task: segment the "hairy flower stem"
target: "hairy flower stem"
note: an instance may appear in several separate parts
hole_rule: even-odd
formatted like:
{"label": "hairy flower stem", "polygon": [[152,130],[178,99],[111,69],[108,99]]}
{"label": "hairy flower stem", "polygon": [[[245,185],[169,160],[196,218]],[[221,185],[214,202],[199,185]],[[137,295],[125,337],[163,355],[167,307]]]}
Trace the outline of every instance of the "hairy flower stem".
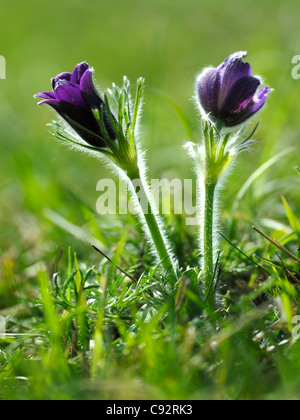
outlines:
{"label": "hairy flower stem", "polygon": [[169,254],[168,247],[167,249],[166,239],[163,238],[158,222],[155,215],[153,214],[152,209],[150,203],[148,205],[148,213],[144,215],[145,219],[158,255],[160,260],[162,261],[162,265],[166,273],[168,269],[175,281],[176,278],[176,272],[175,268],[173,264],[172,258]]}
{"label": "hairy flower stem", "polygon": [[138,167],[133,171],[126,173],[131,184],[131,193],[137,194],[133,181],[137,179],[141,179],[139,197],[145,197],[147,204],[147,208],[144,209],[140,202],[139,205],[140,220],[146,222],[146,227],[145,231],[150,235],[150,239],[155,248],[155,252],[164,269],[165,273],[169,272],[173,278],[175,283],[177,277],[176,272],[176,263],[172,255],[171,250],[167,236],[161,220],[160,221],[154,212],[151,203],[151,201],[145,189],[143,180]]}
{"label": "hairy flower stem", "polygon": [[215,310],[215,280],[216,266],[217,242],[214,236],[215,232],[215,227],[217,224],[216,218],[217,211],[216,192],[225,170],[232,160],[226,147],[230,138],[230,134],[222,135],[222,125],[218,122],[217,127],[207,122],[203,122],[203,143],[200,147],[195,144],[191,144],[190,148],[191,154],[195,161],[195,166],[198,176],[200,197],[199,208],[199,224],[201,232],[200,237],[201,269],[201,280],[203,285],[205,301],[211,310]]}
{"label": "hairy flower stem", "polygon": [[214,266],[214,246],[213,242],[214,228],[214,206],[216,186],[216,182],[206,182],[204,189],[205,193],[204,210],[204,231],[202,237],[203,242],[202,246],[203,252],[203,277],[205,293],[206,302],[212,310],[214,308],[215,303],[214,290],[214,275],[215,271]]}

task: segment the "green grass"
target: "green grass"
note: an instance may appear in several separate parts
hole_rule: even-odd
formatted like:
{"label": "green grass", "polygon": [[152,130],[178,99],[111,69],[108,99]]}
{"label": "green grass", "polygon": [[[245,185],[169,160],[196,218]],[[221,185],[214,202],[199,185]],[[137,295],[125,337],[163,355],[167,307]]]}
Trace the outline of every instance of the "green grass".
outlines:
{"label": "green grass", "polygon": [[[292,79],[292,57],[299,54],[299,4],[296,0],[245,2],[154,0],[147,2],[117,0],[109,2],[72,0],[30,3],[2,0],[0,21],[2,34],[0,54],[6,56],[8,80],[0,80],[0,130],[1,162],[0,185],[0,315],[6,318],[7,332],[15,335],[0,341],[0,399],[300,399],[299,363],[300,342],[292,339],[293,316],[299,314],[299,264],[252,230],[252,224],[257,226],[296,255],[299,244],[300,178],[294,167],[300,166],[299,127],[300,104],[297,96],[300,82]],[[100,162],[64,148],[48,134],[46,125],[51,119],[50,109],[37,107],[33,94],[50,88],[50,78],[84,60],[96,68],[95,76],[100,87],[106,88],[113,82],[120,84],[124,73],[133,81],[143,75],[147,82],[142,131],[143,141],[148,150],[150,177],[193,178],[192,164],[181,146],[191,137],[196,140],[199,135],[199,118],[192,101],[196,74],[207,64],[215,65],[236,50],[247,50],[255,73],[264,75],[266,83],[275,89],[262,116],[257,136],[263,138],[250,155],[241,155],[223,198],[221,256],[222,268],[218,290],[219,309],[216,314],[204,315],[203,308],[192,287],[196,274],[194,270],[187,270],[178,287],[173,289],[154,264],[142,234],[131,216],[101,217],[96,214],[97,181],[108,174]],[[183,218],[173,215],[167,219],[181,264],[185,270],[197,264],[195,230],[185,226]],[[91,242],[107,253],[113,264],[92,249]],[[115,263],[136,279],[135,283],[119,271]]]}

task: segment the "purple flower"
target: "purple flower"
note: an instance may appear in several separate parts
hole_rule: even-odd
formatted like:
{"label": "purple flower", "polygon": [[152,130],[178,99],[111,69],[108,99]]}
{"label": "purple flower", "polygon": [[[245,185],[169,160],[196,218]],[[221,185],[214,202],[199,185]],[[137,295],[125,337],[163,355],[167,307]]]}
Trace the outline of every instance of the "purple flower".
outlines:
{"label": "purple flower", "polygon": [[107,133],[111,140],[116,140],[116,135],[103,101],[96,90],[93,81],[93,71],[86,62],[77,65],[72,73],[65,72],[52,79],[52,84],[53,92],[45,92],[36,94],[35,97],[44,98],[38,104],[46,104],[51,106],[79,135],[85,142],[95,147],[101,148],[106,147],[105,138],[101,130],[100,126],[93,113],[94,110],[98,110],[103,116],[103,120]]}
{"label": "purple flower", "polygon": [[221,64],[216,68],[209,67],[205,69],[198,78],[197,83],[197,88],[200,105],[204,111],[213,122],[223,124],[228,127],[232,127],[244,122],[251,117],[263,107],[270,93],[270,89],[267,85],[258,90],[261,82],[258,78],[253,76],[250,64],[242,61],[248,54],[244,52],[238,52],[231,55]]}

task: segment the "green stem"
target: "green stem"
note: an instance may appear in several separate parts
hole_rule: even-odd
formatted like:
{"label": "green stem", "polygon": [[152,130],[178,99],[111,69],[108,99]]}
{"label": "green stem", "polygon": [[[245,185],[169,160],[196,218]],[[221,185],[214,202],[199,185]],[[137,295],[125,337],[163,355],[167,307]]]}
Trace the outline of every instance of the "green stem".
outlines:
{"label": "green stem", "polygon": [[157,218],[153,211],[151,204],[145,189],[143,185],[143,181],[140,175],[139,169],[137,167],[136,171],[132,171],[128,176],[131,182],[133,189],[134,187],[132,181],[135,179],[141,179],[141,189],[140,194],[147,199],[148,206],[147,211],[144,212],[141,205],[140,208],[141,214],[146,222],[153,244],[154,244],[157,256],[163,267],[165,272],[170,272],[175,281],[177,277],[176,272],[176,266],[171,254],[170,247],[168,243],[168,240],[163,232],[162,233],[161,223],[159,223]]}
{"label": "green stem", "polygon": [[213,309],[215,304],[214,289],[214,284],[213,286],[214,278],[214,246],[213,242],[214,226],[214,206],[216,186],[216,182],[206,182],[205,185],[205,191],[204,214],[204,222],[203,245],[202,247],[203,251],[203,276],[206,300],[207,304]]}
{"label": "green stem", "polygon": [[148,209],[148,214],[144,214],[145,219],[158,255],[161,262],[162,260],[162,265],[166,273],[169,270],[175,281],[176,278],[176,269],[173,262],[168,250],[167,240],[162,236],[160,228],[157,220],[155,215],[153,214],[152,209],[149,202]]}

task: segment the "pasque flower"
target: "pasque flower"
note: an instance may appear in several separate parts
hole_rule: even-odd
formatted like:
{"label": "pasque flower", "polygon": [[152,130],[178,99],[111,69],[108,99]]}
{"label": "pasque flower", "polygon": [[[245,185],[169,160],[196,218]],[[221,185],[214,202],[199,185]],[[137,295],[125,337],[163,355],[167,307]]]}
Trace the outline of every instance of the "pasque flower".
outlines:
{"label": "pasque flower", "polygon": [[203,70],[197,80],[197,91],[200,104],[202,109],[213,122],[230,127],[238,125],[246,121],[263,107],[270,92],[270,88],[267,86],[258,89],[261,83],[260,78],[252,76],[252,70],[250,64],[242,61],[247,56],[247,52],[238,52],[231,55],[221,64],[217,68],[209,67]]}
{"label": "pasque flower", "polygon": [[72,73],[65,72],[52,79],[52,84],[53,92],[44,92],[36,94],[35,96],[43,99],[38,105],[46,104],[52,107],[75,131],[85,142],[92,146],[102,148],[106,147],[105,136],[101,127],[95,116],[94,112],[98,111],[101,116],[103,116],[104,127],[110,139],[115,141],[116,135],[113,126],[106,109],[105,104],[99,95],[93,83],[93,71],[85,61],[76,66]]}
{"label": "pasque flower", "polygon": [[[73,73],[61,73],[52,80],[53,92],[45,92],[34,95],[42,99],[38,104],[46,104],[52,107],[79,135],[83,141],[79,140],[59,123],[52,124],[56,138],[79,149],[86,151],[105,160],[111,169],[127,183],[129,192],[136,206],[136,214],[151,245],[151,248],[164,269],[165,273],[170,273],[174,282],[177,278],[176,273],[178,265],[176,259],[171,251],[171,246],[161,219],[153,210],[154,204],[151,198],[148,180],[143,176],[146,172],[144,154],[139,144],[138,131],[142,107],[145,80],[141,78],[137,79],[135,98],[132,97],[130,81],[124,75],[123,86],[119,87],[115,84],[100,97],[93,83],[93,70],[84,62],[75,67]],[[146,208],[141,205],[139,199],[142,194],[145,198]],[[138,197],[135,181],[140,180]]]}

